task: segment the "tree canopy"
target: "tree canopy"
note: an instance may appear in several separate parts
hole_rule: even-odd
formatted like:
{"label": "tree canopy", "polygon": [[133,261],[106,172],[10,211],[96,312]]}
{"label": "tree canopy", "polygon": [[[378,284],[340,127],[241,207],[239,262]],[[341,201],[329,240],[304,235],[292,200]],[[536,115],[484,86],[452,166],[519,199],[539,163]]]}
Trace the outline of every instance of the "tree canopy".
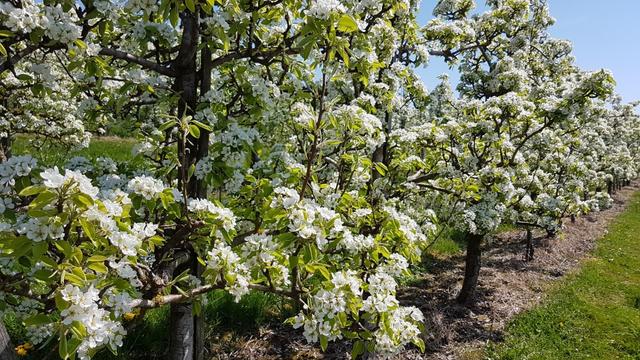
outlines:
{"label": "tree canopy", "polygon": [[[439,0],[426,27],[417,24],[418,1],[406,0],[127,0],[42,1],[8,0],[0,4],[0,129],[5,161],[0,164],[0,312],[14,312],[26,325],[34,345],[54,338],[62,358],[88,359],[104,347],[116,352],[127,333],[127,319],[139,308],[186,306],[189,313],[173,324],[172,359],[199,359],[199,335],[185,342],[183,334],[196,328],[205,292],[223,288],[239,300],[251,290],[273,293],[292,300],[299,312],[287,321],[325,349],[331,340],[350,339],[354,357],[368,352],[389,357],[411,343],[423,350],[423,312],[396,300],[397,277],[407,274],[445,227],[456,227],[467,235],[470,245],[461,301],[472,299],[480,263],[479,243],[504,223],[558,231],[562,218],[608,207],[613,186],[637,176],[640,129],[633,104],[624,104],[614,92],[615,83],[609,71],[584,72],[575,64],[569,42],[552,38],[547,31],[554,21],[544,0],[488,0],[489,10],[478,14],[473,0]],[[145,166],[137,168],[107,159],[73,159],[62,168],[43,166],[31,156],[11,156],[10,143],[15,134],[30,134],[34,139],[85,147],[93,133],[107,131],[114,122],[126,122],[140,139],[135,153]],[[442,57],[462,74],[455,90],[447,77],[430,92],[416,72],[434,56]]]}

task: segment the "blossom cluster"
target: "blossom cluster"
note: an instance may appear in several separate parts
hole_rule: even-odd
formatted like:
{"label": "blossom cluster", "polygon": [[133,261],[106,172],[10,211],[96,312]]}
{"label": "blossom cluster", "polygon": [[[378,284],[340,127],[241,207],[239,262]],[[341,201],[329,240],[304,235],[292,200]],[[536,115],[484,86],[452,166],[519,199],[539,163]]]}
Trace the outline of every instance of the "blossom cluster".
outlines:
{"label": "blossom cluster", "polygon": [[60,312],[63,324],[68,325],[78,322],[84,326],[87,334],[77,349],[80,359],[84,360],[92,358],[88,353],[92,350],[105,345],[110,347],[115,350],[122,345],[123,338],[126,334],[126,331],[121,324],[110,319],[109,312],[99,307],[98,303],[100,299],[98,290],[92,286],[86,289],[82,289],[72,285],[66,285],[60,292],[62,299],[70,305]]}

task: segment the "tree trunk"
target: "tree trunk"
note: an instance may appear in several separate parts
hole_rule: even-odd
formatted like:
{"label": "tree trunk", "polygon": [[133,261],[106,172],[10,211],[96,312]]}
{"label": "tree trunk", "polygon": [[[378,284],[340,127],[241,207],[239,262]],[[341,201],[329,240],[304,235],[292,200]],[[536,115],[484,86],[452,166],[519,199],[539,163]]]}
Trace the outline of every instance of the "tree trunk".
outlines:
{"label": "tree trunk", "polygon": [[1,319],[0,320],[0,360],[16,360],[17,358],[15,353],[14,348],[8,333]]}
{"label": "tree trunk", "polygon": [[10,158],[11,156],[11,151],[12,139],[9,135],[5,137],[0,137],[0,163],[4,162]]}
{"label": "tree trunk", "polygon": [[556,232],[557,231],[548,229],[546,230],[547,234],[547,238],[551,239],[552,238],[556,235]]}
{"label": "tree trunk", "polygon": [[[180,95],[177,110],[178,117],[194,115],[197,104],[197,90],[198,86],[196,57],[198,48],[198,14],[185,10],[181,15],[182,33],[180,48],[173,65],[178,75],[175,81],[174,88]],[[193,303],[185,303],[177,304],[170,304],[170,346],[168,360],[200,360],[202,353],[202,336],[196,336],[196,321],[201,324],[198,329],[198,334],[202,334],[201,330],[203,322],[196,319],[193,314]],[[182,173],[198,160],[199,140],[189,137],[187,145],[179,142],[179,153],[186,155],[181,158],[180,171]],[[180,186],[187,186],[187,196],[198,197],[198,182],[190,181],[185,184],[184,179],[180,179]],[[195,254],[191,253],[192,260],[195,261]]]}
{"label": "tree trunk", "polygon": [[194,360],[194,318],[192,312],[192,303],[173,303],[170,307],[170,332],[169,353],[168,360]]}
{"label": "tree trunk", "polygon": [[[388,144],[386,140],[374,150],[372,157],[372,161],[375,163],[381,163],[385,165],[389,165],[389,155]],[[391,132],[391,115],[388,111],[385,114],[384,128],[387,135]],[[373,172],[372,170],[372,175],[369,181],[370,186],[373,183],[383,175],[374,168]]]}
{"label": "tree trunk", "polygon": [[477,286],[481,263],[481,245],[484,235],[471,234],[467,234],[467,244],[465,264],[465,274],[462,287],[457,297],[456,301],[461,304],[468,304],[472,302]]}
{"label": "tree trunk", "polygon": [[533,243],[532,232],[530,227],[526,227],[526,246],[524,258],[525,261],[528,262],[534,259],[534,248]]}
{"label": "tree trunk", "polygon": [[[211,89],[212,55],[206,42],[201,52],[201,69],[202,76],[200,80],[200,97],[205,94]],[[205,360],[204,347],[204,313],[194,315],[193,319],[194,327],[194,360]],[[209,141],[210,135],[208,131],[201,129],[201,133],[198,142],[197,152],[195,156],[197,161],[207,156],[209,148]],[[207,198],[207,184],[203,181],[199,181],[194,176],[192,180],[196,182],[195,184],[190,186],[195,192],[198,198]],[[193,271],[195,276],[200,277],[204,270],[199,261],[194,257]]]}

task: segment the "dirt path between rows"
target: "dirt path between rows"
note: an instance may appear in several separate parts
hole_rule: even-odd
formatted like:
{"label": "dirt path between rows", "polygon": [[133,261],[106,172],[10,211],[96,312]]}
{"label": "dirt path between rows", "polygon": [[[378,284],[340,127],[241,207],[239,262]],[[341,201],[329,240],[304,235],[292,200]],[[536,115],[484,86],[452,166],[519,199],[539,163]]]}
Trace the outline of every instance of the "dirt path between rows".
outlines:
{"label": "dirt path between rows", "polygon": [[[489,341],[501,341],[506,324],[513,316],[538,304],[542,299],[547,288],[566,273],[575,270],[595,246],[597,240],[606,234],[608,225],[625,209],[634,193],[640,189],[640,182],[635,182],[613,195],[614,201],[613,207],[604,211],[577,218],[575,222],[565,219],[563,230],[558,236],[549,239],[542,233],[534,233],[535,259],[526,263],[523,259],[525,232],[516,230],[501,234],[486,242],[483,248],[483,260],[475,306],[466,307],[455,304],[453,300],[461,285],[464,261],[463,254],[442,259],[432,259],[428,272],[421,280],[401,289],[397,295],[402,303],[419,307],[427,318],[427,330],[424,338],[428,350],[424,355],[416,349],[408,349],[394,358],[398,360],[423,359],[481,359],[483,349]],[[287,326],[274,324],[230,341],[218,337],[216,347],[210,350],[213,359],[348,359],[350,346],[346,343],[330,344],[328,351],[322,354],[318,348],[306,343],[301,333]]]}

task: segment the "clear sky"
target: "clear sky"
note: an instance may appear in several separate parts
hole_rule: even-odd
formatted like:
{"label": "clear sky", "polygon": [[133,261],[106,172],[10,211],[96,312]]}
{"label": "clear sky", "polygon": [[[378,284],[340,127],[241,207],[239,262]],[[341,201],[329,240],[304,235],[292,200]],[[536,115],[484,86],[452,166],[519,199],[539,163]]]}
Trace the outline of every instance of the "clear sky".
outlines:
{"label": "clear sky", "polygon": [[[555,25],[549,30],[554,37],[570,40],[573,44],[574,55],[579,66],[586,70],[596,70],[602,68],[606,68],[612,71],[617,83],[617,90],[623,97],[625,101],[640,100],[640,0],[548,0],[552,16],[557,20]],[[429,66],[420,72],[430,89],[437,83],[436,77],[444,72],[450,73],[453,80],[457,78],[439,58],[432,57]],[[423,0],[420,11],[419,20],[422,25],[426,24],[432,17],[432,10],[438,0]],[[484,0],[476,0],[480,8],[484,8]]]}

